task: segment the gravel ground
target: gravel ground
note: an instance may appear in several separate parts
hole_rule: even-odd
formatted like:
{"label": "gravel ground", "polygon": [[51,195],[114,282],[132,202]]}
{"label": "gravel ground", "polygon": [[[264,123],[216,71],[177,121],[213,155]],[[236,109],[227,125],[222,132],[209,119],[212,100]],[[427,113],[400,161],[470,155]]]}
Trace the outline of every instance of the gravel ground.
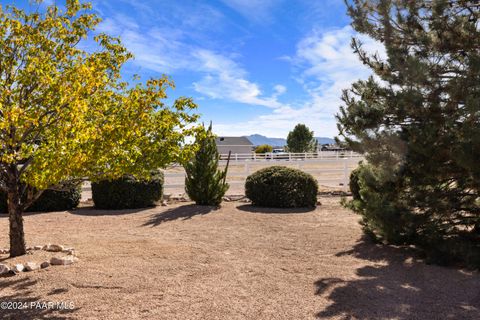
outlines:
{"label": "gravel ground", "polygon": [[[73,310],[29,309],[20,311],[0,310],[0,319],[315,319],[480,319],[480,274],[463,270],[426,265],[405,249],[379,246],[363,241],[357,217],[340,206],[338,197],[323,197],[321,206],[311,211],[258,210],[240,202],[225,203],[219,210],[184,203],[138,211],[103,211],[86,208],[68,212],[28,214],[25,218],[28,245],[58,243],[76,247],[80,261],[73,266],[53,266],[46,269],[0,279],[0,301],[45,302],[73,302]],[[0,254],[0,262],[41,261],[51,253],[35,252],[30,256],[12,259]],[[8,240],[8,218],[0,215],[0,247],[6,247]]]}

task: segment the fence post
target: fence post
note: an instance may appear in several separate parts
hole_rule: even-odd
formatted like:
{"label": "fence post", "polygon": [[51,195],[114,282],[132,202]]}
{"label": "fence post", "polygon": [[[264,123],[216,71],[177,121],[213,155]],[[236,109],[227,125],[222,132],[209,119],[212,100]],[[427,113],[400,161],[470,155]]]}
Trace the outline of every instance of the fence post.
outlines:
{"label": "fence post", "polygon": [[291,152],[289,152],[289,161],[291,161]]}
{"label": "fence post", "polygon": [[344,172],[343,179],[343,188],[346,193],[348,190],[348,179],[349,181],[348,172],[347,159],[344,159],[343,162],[343,174]]}

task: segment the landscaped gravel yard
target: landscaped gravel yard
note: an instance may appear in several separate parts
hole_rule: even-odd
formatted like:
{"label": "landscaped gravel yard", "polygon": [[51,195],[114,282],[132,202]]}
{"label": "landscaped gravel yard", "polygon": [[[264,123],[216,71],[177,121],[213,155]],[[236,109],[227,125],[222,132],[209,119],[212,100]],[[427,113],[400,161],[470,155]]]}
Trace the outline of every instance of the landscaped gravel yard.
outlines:
{"label": "landscaped gravel yard", "polygon": [[[134,211],[99,211],[88,208],[67,212],[28,214],[24,217],[28,246],[56,243],[76,248],[79,261],[69,266],[51,266],[46,269],[0,278],[0,300],[29,302],[73,302],[73,310],[28,309],[22,311],[0,310],[0,319],[311,319],[316,317],[338,319],[480,319],[480,274],[457,269],[426,265],[404,249],[380,247],[363,241],[357,216],[342,208],[337,197],[320,198],[322,205],[312,211],[257,210],[242,202],[224,203],[218,211],[185,203]],[[51,253],[36,251],[31,255],[12,259],[0,254],[0,263],[36,261]],[[8,248],[8,217],[0,215],[0,248]]]}

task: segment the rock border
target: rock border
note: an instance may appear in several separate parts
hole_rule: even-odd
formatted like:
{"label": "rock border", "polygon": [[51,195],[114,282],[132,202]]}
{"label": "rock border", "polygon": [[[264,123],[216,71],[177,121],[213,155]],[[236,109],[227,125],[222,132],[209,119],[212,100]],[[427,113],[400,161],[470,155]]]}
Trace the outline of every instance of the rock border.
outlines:
{"label": "rock border", "polygon": [[[13,266],[6,264],[0,263],[0,276],[7,275],[14,275],[18,274],[22,272],[29,272],[33,271],[47,268],[54,265],[70,265],[78,261],[76,254],[75,249],[70,247],[66,247],[62,245],[52,244],[49,243],[43,246],[38,245],[33,247],[26,247],[27,253],[32,251],[41,250],[49,252],[60,252],[68,254],[61,257],[56,256],[52,257],[49,261],[44,261],[40,263],[30,261],[23,264],[16,264]],[[6,249],[0,249],[0,254],[8,254],[10,250]]]}

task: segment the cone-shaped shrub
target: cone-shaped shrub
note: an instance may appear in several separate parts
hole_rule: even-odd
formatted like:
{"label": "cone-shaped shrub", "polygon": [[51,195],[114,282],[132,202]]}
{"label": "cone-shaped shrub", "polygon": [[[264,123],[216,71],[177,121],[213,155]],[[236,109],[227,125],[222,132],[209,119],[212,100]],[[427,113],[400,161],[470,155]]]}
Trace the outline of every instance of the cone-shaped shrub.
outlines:
{"label": "cone-shaped shrub", "polygon": [[281,166],[273,166],[259,170],[247,177],[245,188],[246,196],[251,200],[253,205],[267,207],[285,208],[306,207],[312,207],[316,206],[318,187],[317,182],[313,176],[300,170]]}
{"label": "cone-shaped shrub", "polygon": [[184,166],[186,172],[185,187],[188,196],[199,205],[209,205],[216,206],[220,204],[222,199],[229,187],[229,185],[225,182],[228,166],[223,171],[218,169],[218,162],[220,157],[216,146],[215,137],[212,132],[212,128],[210,123],[209,129],[202,134],[197,136],[196,141],[199,148],[194,157],[188,162]]}

